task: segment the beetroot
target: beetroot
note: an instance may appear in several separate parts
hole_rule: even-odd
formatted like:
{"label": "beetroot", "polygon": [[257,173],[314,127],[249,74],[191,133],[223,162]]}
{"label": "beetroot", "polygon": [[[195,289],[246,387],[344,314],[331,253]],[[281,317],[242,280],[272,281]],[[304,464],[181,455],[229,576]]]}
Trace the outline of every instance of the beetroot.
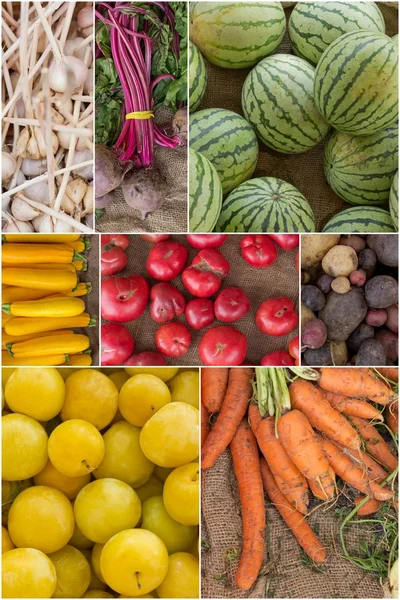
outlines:
{"label": "beetroot", "polygon": [[[115,189],[120,185],[127,170],[122,164],[113,150],[104,145],[96,145],[95,152],[95,190],[96,198],[102,197]],[[96,202],[97,207],[100,208],[99,204]]]}
{"label": "beetroot", "polygon": [[147,216],[159,208],[165,201],[167,193],[167,184],[165,179],[157,169],[153,168],[145,169],[133,170],[124,180],[122,184],[122,189],[124,198],[128,205],[140,211],[142,220],[146,219]]}

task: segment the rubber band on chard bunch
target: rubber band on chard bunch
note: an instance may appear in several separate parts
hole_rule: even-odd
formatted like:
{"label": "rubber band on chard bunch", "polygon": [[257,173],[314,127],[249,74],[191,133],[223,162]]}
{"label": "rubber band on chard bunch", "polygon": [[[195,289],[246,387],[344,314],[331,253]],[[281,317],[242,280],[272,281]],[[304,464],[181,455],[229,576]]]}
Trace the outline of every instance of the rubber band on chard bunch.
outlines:
{"label": "rubber band on chard bunch", "polygon": [[[99,89],[99,110],[96,121],[96,193],[97,207],[104,208],[113,201],[113,191],[121,184],[124,198],[128,205],[139,210],[143,219],[160,207],[168,195],[168,188],[164,175],[155,167],[155,145],[172,150],[186,142],[186,98],[187,94],[186,71],[187,40],[186,35],[186,8],[179,3],[157,2],[135,4],[126,2],[116,2],[112,4],[103,2],[98,4],[96,12],[96,93]],[[157,123],[155,110],[162,105],[172,108],[176,114],[167,128]]]}

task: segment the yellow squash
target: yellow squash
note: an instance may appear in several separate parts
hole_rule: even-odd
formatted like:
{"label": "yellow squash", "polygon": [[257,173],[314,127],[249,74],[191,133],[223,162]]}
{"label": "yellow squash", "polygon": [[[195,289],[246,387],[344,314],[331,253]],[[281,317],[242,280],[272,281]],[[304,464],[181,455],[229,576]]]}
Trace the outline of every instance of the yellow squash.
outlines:
{"label": "yellow squash", "polygon": [[91,293],[92,289],[92,285],[91,282],[80,282],[75,290],[67,293],[66,295],[72,297],[83,296]]}
{"label": "yellow squash", "polygon": [[39,318],[13,317],[12,320],[6,323],[5,328],[6,333],[10,335],[23,335],[61,329],[69,329],[79,327],[91,327],[96,325],[96,320],[87,313],[83,313],[75,317],[62,318]]}
{"label": "yellow squash", "polygon": [[67,242],[67,245],[73,249],[78,252],[83,252],[89,250],[91,245],[90,240],[88,237],[84,237],[72,242]]}
{"label": "yellow squash", "polygon": [[43,234],[36,233],[32,234],[3,234],[3,238],[8,242],[35,243],[63,243],[76,241],[80,238],[80,234]]}
{"label": "yellow squash", "polygon": [[2,351],[2,365],[6,367],[31,366],[53,366],[62,365],[69,357],[63,354],[42,356],[22,357],[15,358],[11,356],[8,351]]}
{"label": "yellow squash", "polygon": [[85,309],[85,303],[79,298],[65,296],[54,298],[45,298],[37,300],[17,302],[2,304],[2,311],[17,317],[44,317],[48,318],[73,317],[83,313]]}
{"label": "yellow squash", "polygon": [[12,286],[16,286],[24,288],[46,290],[56,292],[70,291],[75,289],[78,283],[78,276],[75,272],[64,270],[53,270],[50,274],[48,270],[31,268],[25,268],[3,267],[2,272],[2,276],[3,282]]}
{"label": "yellow squash", "polygon": [[2,314],[2,328],[5,328],[5,325],[14,318],[12,315],[10,315]]}
{"label": "yellow squash", "polygon": [[63,366],[91,366],[92,364],[92,359],[90,355],[88,354],[75,354],[77,355],[72,355],[69,357],[69,361],[63,363]]}
{"label": "yellow squash", "polygon": [[38,300],[49,296],[49,291],[47,290],[28,289],[19,287],[9,287],[2,292],[2,303],[9,303],[23,301],[34,300]]}
{"label": "yellow squash", "polygon": [[49,264],[47,263],[27,264],[23,263],[25,264],[12,265],[16,268],[36,269],[47,270],[52,270],[50,271],[58,270],[65,271],[76,272],[76,269],[72,263],[67,263],[61,264],[51,263]]}
{"label": "yellow squash", "polygon": [[54,263],[60,264],[71,263],[76,260],[86,262],[85,257],[66,244],[9,243],[5,243],[2,247],[2,265],[15,266],[19,264]]}
{"label": "yellow squash", "polygon": [[71,354],[82,352],[89,348],[90,342],[88,336],[81,334],[72,334],[64,336],[48,336],[34,339],[22,342],[13,343],[6,346],[11,356],[16,357],[27,357],[53,355]]}
{"label": "yellow squash", "polygon": [[2,349],[5,350],[7,349],[7,344],[28,340],[40,337],[43,337],[51,335],[63,335],[74,334],[73,330],[64,329],[66,330],[54,330],[47,332],[41,332],[33,334],[29,334],[18,336],[13,336],[8,334],[4,332],[2,334]]}

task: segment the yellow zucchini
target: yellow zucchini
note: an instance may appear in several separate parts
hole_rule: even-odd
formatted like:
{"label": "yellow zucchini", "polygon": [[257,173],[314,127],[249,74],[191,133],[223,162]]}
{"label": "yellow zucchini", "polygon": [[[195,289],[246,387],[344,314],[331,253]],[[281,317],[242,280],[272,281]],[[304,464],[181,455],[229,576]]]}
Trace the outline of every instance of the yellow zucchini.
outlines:
{"label": "yellow zucchini", "polygon": [[88,261],[84,262],[80,260],[74,260],[72,264],[77,271],[86,271],[87,269],[87,262]]}
{"label": "yellow zucchini", "polygon": [[75,241],[80,238],[80,234],[44,234],[35,233],[31,234],[3,234],[3,241],[11,242],[26,243],[66,243]]}
{"label": "yellow zucchini", "polygon": [[79,353],[89,348],[90,342],[88,336],[81,334],[71,334],[64,336],[49,336],[16,343],[8,344],[7,349],[12,357],[25,357]]}
{"label": "yellow zucchini", "polygon": [[69,361],[65,362],[62,366],[91,366],[92,364],[92,359],[90,355],[88,354],[76,354],[74,355],[70,355],[69,357]]}
{"label": "yellow zucchini", "polygon": [[91,282],[80,282],[76,288],[76,289],[70,292],[66,293],[67,296],[72,297],[83,296],[91,293],[92,289],[92,285]]}
{"label": "yellow zucchini", "polygon": [[82,237],[77,240],[72,242],[67,242],[67,245],[76,251],[80,253],[89,250],[91,246],[90,239],[87,237]]}
{"label": "yellow zucchini", "polygon": [[38,356],[26,357],[11,357],[8,351],[2,351],[2,365],[5,367],[34,366],[55,366],[64,364],[68,357],[68,356],[63,354],[55,355]]}
{"label": "yellow zucchini", "polygon": [[51,292],[57,292],[70,291],[75,289],[78,283],[78,276],[76,272],[60,270],[53,270],[50,274],[48,270],[29,268],[23,268],[3,267],[2,273],[3,282],[13,286],[34,289],[47,290]]}
{"label": "yellow zucchini", "polygon": [[43,290],[29,289],[18,287],[10,287],[2,292],[2,303],[7,303],[24,301],[33,300],[38,300],[49,296],[49,290]]}
{"label": "yellow zucchini", "polygon": [[14,318],[12,315],[10,315],[2,314],[2,328],[5,328],[5,325]]}
{"label": "yellow zucchini", "polygon": [[5,330],[8,335],[23,335],[60,329],[68,329],[80,327],[91,327],[96,325],[96,320],[87,313],[83,313],[75,317],[61,318],[37,318],[13,317],[12,320],[6,323]]}
{"label": "yellow zucchini", "polygon": [[23,264],[13,265],[14,268],[22,269],[24,268],[29,269],[46,270],[52,270],[50,271],[58,270],[65,271],[76,272],[76,269],[72,263],[67,263],[61,264],[51,263],[49,264],[47,263],[27,264]]}
{"label": "yellow zucchini", "polygon": [[2,349],[6,350],[7,343],[8,344],[23,341],[25,341],[36,338],[41,337],[52,335],[64,335],[73,334],[75,331],[66,329],[64,330],[54,330],[47,332],[41,332],[32,334],[28,334],[19,336],[13,336],[8,334],[4,332],[2,334]]}
{"label": "yellow zucchini", "polygon": [[60,264],[71,263],[75,260],[86,262],[85,257],[66,244],[45,244],[5,243],[2,247],[2,265],[15,266],[19,264],[53,263]]}
{"label": "yellow zucchini", "polygon": [[85,309],[85,302],[79,298],[65,296],[57,298],[46,298],[30,301],[25,301],[2,304],[2,311],[17,317],[49,317],[53,318],[64,317],[73,317],[83,313]]}

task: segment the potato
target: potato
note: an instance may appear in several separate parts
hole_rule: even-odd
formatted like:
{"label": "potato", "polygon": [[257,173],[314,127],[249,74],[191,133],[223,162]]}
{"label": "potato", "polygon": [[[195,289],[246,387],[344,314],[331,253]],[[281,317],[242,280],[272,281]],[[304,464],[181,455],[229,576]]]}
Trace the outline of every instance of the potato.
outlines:
{"label": "potato", "polygon": [[321,348],[315,349],[307,349],[302,355],[302,365],[312,366],[316,367],[323,366],[333,366],[333,360],[330,345],[329,343],[325,343]]}
{"label": "potato", "polygon": [[331,248],[338,244],[340,238],[340,234],[308,234],[302,236],[301,243],[301,268],[306,270],[317,265]]}
{"label": "potato", "polygon": [[386,310],[388,317],[386,323],[386,327],[390,330],[395,333],[398,333],[398,306],[399,305],[395,304],[387,308]]}
{"label": "potato", "polygon": [[331,292],[331,284],[334,278],[331,276],[324,273],[318,278],[317,283],[318,288],[325,294],[327,294],[330,290]]}
{"label": "potato", "polygon": [[376,267],[377,259],[376,255],[374,251],[368,248],[360,252],[358,256],[358,263],[359,268],[363,270],[366,274],[366,278],[369,279],[374,273]]}
{"label": "potato", "polygon": [[353,271],[357,269],[358,263],[357,255],[353,248],[345,246],[335,246],[326,254],[322,261],[322,267],[325,272],[326,273],[336,278],[341,276],[348,277]]}
{"label": "potato", "polygon": [[311,276],[309,272],[307,271],[301,271],[301,284],[305,285],[308,284],[311,280]]}
{"label": "potato", "polygon": [[373,327],[380,327],[386,323],[387,319],[387,314],[386,310],[382,309],[370,309],[367,313],[365,320],[365,322]]}
{"label": "potato", "polygon": [[319,319],[316,318],[306,323],[301,332],[301,336],[302,346],[313,349],[317,349],[321,347],[325,344],[327,337],[327,332],[325,324]]}
{"label": "potato", "polygon": [[352,285],[355,285],[361,287],[365,284],[366,280],[366,275],[365,271],[359,269],[355,271],[354,271],[350,274],[350,278],[349,278]]}
{"label": "potato", "polygon": [[385,275],[380,275],[372,278],[367,282],[364,289],[365,293],[365,297],[369,307],[379,309],[388,307],[397,302],[398,294],[398,286],[397,282],[393,277]]}
{"label": "potato", "polygon": [[353,248],[357,254],[361,251],[365,249],[366,245],[366,241],[361,237],[357,235],[345,235],[341,237],[339,244],[341,245],[348,246]]}
{"label": "potato", "polygon": [[338,294],[332,290],[327,296],[325,306],[319,313],[319,318],[325,323],[328,333],[328,339],[331,341],[346,341],[349,336],[365,318],[367,311],[367,307],[362,290],[359,288],[352,288],[345,294]]}
{"label": "potato", "polygon": [[336,278],[332,281],[331,286],[332,290],[336,292],[336,293],[343,294],[347,293],[350,289],[350,282],[348,278],[342,276]]}
{"label": "potato", "polygon": [[375,333],[375,340],[379,342],[384,347],[386,354],[387,358],[397,364],[398,354],[398,339],[397,334],[384,327]]}
{"label": "potato", "polygon": [[301,327],[303,328],[307,322],[312,320],[316,318],[315,315],[305,304],[301,303]]}
{"label": "potato", "polygon": [[325,296],[318,287],[311,285],[306,285],[302,287],[301,294],[301,299],[302,303],[306,305],[310,310],[315,311],[322,309],[325,303]]}
{"label": "potato", "polygon": [[375,252],[379,262],[387,266],[394,267],[398,266],[398,234],[374,234],[372,235],[368,235],[367,240],[367,245]]}
{"label": "potato", "polygon": [[374,337],[375,332],[373,327],[365,323],[361,323],[351,334],[348,339],[347,342],[348,349],[352,352],[357,353],[363,342]]}
{"label": "potato", "polygon": [[363,342],[357,354],[356,361],[356,366],[385,366],[387,357],[384,346],[378,341],[374,339],[370,339]]}
{"label": "potato", "polygon": [[348,359],[348,350],[346,342],[330,342],[330,348],[332,359],[332,361],[335,366],[346,366]]}

